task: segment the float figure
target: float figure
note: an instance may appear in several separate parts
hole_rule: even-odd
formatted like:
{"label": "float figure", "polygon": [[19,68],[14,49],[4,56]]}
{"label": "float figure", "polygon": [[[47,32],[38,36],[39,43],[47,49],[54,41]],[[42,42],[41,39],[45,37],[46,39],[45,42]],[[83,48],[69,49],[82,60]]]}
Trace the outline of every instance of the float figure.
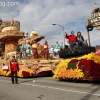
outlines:
{"label": "float figure", "polygon": [[48,44],[48,42],[46,40],[43,46],[44,56],[44,58],[48,59],[49,55]]}
{"label": "float figure", "polygon": [[38,58],[38,56],[37,45],[36,41],[33,40],[32,43],[32,51],[34,59],[37,58]]}

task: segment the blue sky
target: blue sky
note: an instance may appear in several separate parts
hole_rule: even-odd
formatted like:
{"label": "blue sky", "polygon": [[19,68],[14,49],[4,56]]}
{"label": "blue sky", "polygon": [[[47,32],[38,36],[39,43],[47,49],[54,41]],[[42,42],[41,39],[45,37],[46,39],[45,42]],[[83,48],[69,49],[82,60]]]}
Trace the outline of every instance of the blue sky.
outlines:
{"label": "blue sky", "polygon": [[[64,26],[64,30],[66,33],[67,31],[69,35],[71,31],[74,31],[76,36],[78,31],[81,31],[82,35],[83,35],[84,39],[87,39],[87,32],[85,27],[87,18],[91,17],[91,13],[94,8],[94,3],[96,2],[100,8],[100,0],[0,0],[0,4],[4,2],[6,3],[11,2],[17,2],[20,4],[16,6],[8,6],[2,7],[4,6],[0,5],[0,18],[4,20],[12,20],[13,17],[15,20],[19,20],[21,25],[21,31],[27,31],[30,35],[30,31],[35,30],[39,32],[39,35],[44,35],[45,37],[46,38],[41,41],[42,44],[45,40],[48,40],[49,44],[55,44],[56,41],[60,42],[64,40],[64,37],[63,32],[61,27],[57,25],[55,26],[51,24],[55,23]],[[94,30],[90,32],[91,44],[92,46],[99,45],[100,45],[100,30],[98,30],[94,29]],[[66,42],[67,44],[67,39]]]}

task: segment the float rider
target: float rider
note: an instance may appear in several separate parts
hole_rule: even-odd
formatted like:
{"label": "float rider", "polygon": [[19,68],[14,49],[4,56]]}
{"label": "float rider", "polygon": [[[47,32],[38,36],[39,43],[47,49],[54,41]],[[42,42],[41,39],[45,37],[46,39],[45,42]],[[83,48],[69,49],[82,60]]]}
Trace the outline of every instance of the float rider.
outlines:
{"label": "float rider", "polygon": [[71,49],[72,48],[76,45],[77,48],[78,46],[77,39],[75,35],[74,36],[74,31],[71,31],[71,34],[69,36],[67,32],[64,33],[66,34],[65,38],[69,40],[68,41],[70,45]]}
{"label": "float rider", "polygon": [[38,58],[38,53],[37,48],[37,44],[35,40],[33,40],[32,43],[32,50],[34,59],[37,58]]}
{"label": "float rider", "polygon": [[19,49],[20,53],[19,51],[20,57],[20,61],[22,58],[24,49],[24,45],[23,45],[20,43]]}
{"label": "float rider", "polygon": [[30,42],[27,42],[26,47],[25,45],[26,50],[26,54],[28,58],[30,54],[31,56],[31,46]]}
{"label": "float rider", "polygon": [[44,58],[48,59],[49,55],[48,45],[48,41],[45,41],[44,45],[43,46]]}

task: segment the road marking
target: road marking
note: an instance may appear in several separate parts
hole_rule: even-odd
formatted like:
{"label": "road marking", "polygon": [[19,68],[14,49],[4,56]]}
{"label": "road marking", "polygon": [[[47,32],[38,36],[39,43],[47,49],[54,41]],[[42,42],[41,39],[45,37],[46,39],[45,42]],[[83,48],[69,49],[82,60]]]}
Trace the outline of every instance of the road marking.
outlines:
{"label": "road marking", "polygon": [[30,85],[35,87],[46,88],[57,90],[70,92],[83,94],[88,94],[96,96],[100,96],[100,94],[96,94],[89,92],[84,92],[72,90],[70,90],[59,88],[51,87],[39,85],[28,84],[26,83],[22,83],[20,84]]}
{"label": "road marking", "polygon": [[[63,91],[76,93],[83,94],[89,94],[95,96],[100,96],[100,94],[96,94],[89,92],[85,92],[72,90],[62,89],[64,88],[58,88],[46,86],[40,85],[36,85],[25,83],[18,83],[21,84],[35,87],[46,88],[50,89]],[[0,81],[7,82],[12,82],[10,81],[4,80],[0,80]]]}

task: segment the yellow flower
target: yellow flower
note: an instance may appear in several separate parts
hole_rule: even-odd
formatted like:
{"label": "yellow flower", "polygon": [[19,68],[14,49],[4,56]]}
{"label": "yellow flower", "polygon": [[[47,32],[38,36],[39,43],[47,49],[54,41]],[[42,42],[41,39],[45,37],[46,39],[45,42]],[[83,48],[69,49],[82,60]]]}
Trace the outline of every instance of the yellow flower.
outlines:
{"label": "yellow flower", "polygon": [[[62,62],[58,65],[53,77],[54,78],[63,78],[63,79],[67,78],[71,78],[76,79],[74,78],[79,79],[80,78],[84,80],[84,74],[81,69],[78,68],[78,63],[80,62],[78,62],[76,66],[77,66],[77,68],[75,69],[67,69],[68,67],[68,63],[73,59],[75,58],[71,58],[71,59],[62,60]],[[93,52],[91,53],[90,53],[86,55],[80,56],[82,57],[77,57],[78,60],[85,59],[89,60],[93,60],[95,63],[99,63],[100,65],[100,56],[95,55]]]}
{"label": "yellow flower", "polygon": [[18,75],[18,77],[23,77],[22,72],[24,70],[21,70],[23,69],[19,70]]}
{"label": "yellow flower", "polygon": [[11,71],[9,71],[4,75],[6,76],[10,76],[11,75]]}

